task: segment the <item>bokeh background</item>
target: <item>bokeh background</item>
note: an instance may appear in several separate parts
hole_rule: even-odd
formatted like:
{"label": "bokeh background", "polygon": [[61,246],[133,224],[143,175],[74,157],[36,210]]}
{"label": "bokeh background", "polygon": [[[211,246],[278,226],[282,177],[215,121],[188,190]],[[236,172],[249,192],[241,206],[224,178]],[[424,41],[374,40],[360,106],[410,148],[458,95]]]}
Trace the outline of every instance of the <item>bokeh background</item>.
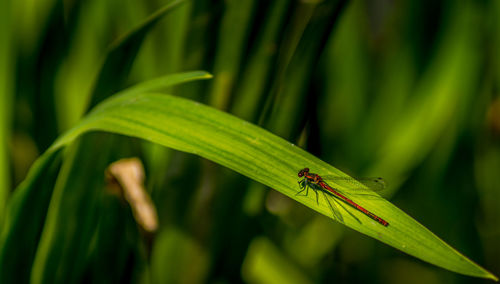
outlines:
{"label": "bokeh background", "polygon": [[[500,275],[500,94],[500,1],[335,1],[191,0],[179,6],[160,21],[146,37],[123,87],[162,75],[189,70],[207,70],[215,78],[171,88],[167,92],[216,107],[258,125],[302,147],[336,167],[355,176],[383,176],[389,184],[385,194],[389,200],[467,256],[495,274]],[[152,241],[140,234],[128,207],[112,195],[92,195],[99,210],[93,243],[81,243],[82,251],[73,276],[80,281],[114,281],[140,283],[470,283],[487,281],[455,274],[430,265],[347,228],[274,191],[204,159],[121,136],[114,136],[109,161],[123,157],[138,156],[146,167],[146,184],[159,213],[160,229]],[[110,45],[170,1],[164,0],[65,0],[3,1],[0,5],[0,147],[1,213],[16,186],[22,181],[33,162],[61,134],[77,122],[84,113],[98,73]],[[102,155],[97,147],[88,150],[88,155]],[[102,175],[90,175],[83,178],[101,180]]]}

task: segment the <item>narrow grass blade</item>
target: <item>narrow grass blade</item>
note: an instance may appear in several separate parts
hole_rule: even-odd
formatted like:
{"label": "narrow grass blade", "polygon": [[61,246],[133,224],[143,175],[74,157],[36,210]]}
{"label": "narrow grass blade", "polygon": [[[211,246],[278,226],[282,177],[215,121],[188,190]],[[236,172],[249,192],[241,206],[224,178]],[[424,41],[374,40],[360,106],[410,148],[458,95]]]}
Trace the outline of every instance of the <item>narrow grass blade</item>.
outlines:
{"label": "narrow grass blade", "polygon": [[[175,149],[198,155],[218,163],[272,188],[300,202],[322,214],[332,218],[328,204],[320,201],[318,205],[314,196],[296,196],[298,179],[297,172],[302,168],[307,166],[314,172],[324,175],[347,177],[344,173],[303,150],[265,130],[228,114],[195,102],[162,94],[130,94],[108,99],[97,107],[77,126],[58,139],[49,151],[52,151],[69,143],[84,132],[91,131],[104,131],[137,137]],[[351,214],[342,212],[345,225],[425,261],[458,273],[485,278],[496,279],[496,277],[461,254],[401,210],[384,199],[352,195],[353,201],[361,205],[389,222],[390,226],[384,227],[348,206],[341,210],[349,210]],[[346,185],[338,185],[339,189],[347,193],[356,190]]]}
{"label": "narrow grass blade", "polygon": [[28,283],[30,274],[31,267],[35,253],[43,227],[46,214],[53,190],[53,186],[58,173],[61,161],[60,156],[60,151],[48,151],[35,162],[26,178],[18,187],[9,202],[7,213],[0,237],[0,283]]}
{"label": "narrow grass blade", "polygon": [[1,1],[0,6],[0,226],[2,223],[5,208],[10,189],[10,174],[8,152],[7,148],[10,135],[11,110],[13,105],[12,84],[13,79],[12,68],[12,54],[13,52],[11,34],[12,29],[11,20],[11,1]]}
{"label": "narrow grass blade", "polygon": [[259,32],[259,37],[250,55],[242,75],[235,96],[236,96],[232,110],[232,113],[243,119],[253,122],[258,118],[260,106],[266,93],[266,87],[271,76],[275,63],[275,58],[277,54],[277,47],[287,16],[287,12],[290,5],[290,1],[271,1],[268,10],[265,23]]}
{"label": "narrow grass blade", "polygon": [[163,76],[142,82],[132,86],[118,93],[120,94],[141,93],[148,92],[161,91],[166,89],[174,85],[190,82],[191,81],[209,79],[213,77],[210,73],[203,71],[193,71],[191,72],[179,73]]}
{"label": "narrow grass blade", "polygon": [[226,109],[228,104],[235,80],[239,71],[245,45],[249,31],[250,24],[254,13],[253,8],[256,1],[252,0],[240,0],[238,1],[227,1],[220,29],[214,70],[215,80],[213,81],[210,104],[220,109]]}
{"label": "narrow grass blade", "polygon": [[55,185],[43,230],[32,266],[30,283],[74,283],[81,279],[90,245],[98,223],[98,214],[104,190],[104,173],[109,161],[111,151],[112,139],[103,133],[94,133],[90,135],[85,135],[69,147],[68,155],[64,159],[63,164]]}
{"label": "narrow grass blade", "polygon": [[92,108],[95,105],[120,89],[123,85],[128,75],[134,61],[146,35],[150,30],[164,15],[183,2],[183,0],[175,0],[158,10],[136,28],[122,38],[116,41],[110,48],[102,67],[95,86],[94,91],[91,97],[91,102],[88,109]]}
{"label": "narrow grass blade", "polygon": [[334,26],[338,23],[341,12],[345,8],[346,1],[330,1],[318,3],[313,2],[301,4],[293,17],[295,22],[291,25],[292,29],[290,32],[289,39],[293,48],[284,51],[281,59],[277,77],[274,82],[271,91],[273,96],[269,96],[273,101],[269,102],[268,107],[271,107],[270,117],[266,122],[267,128],[283,137],[297,137],[301,129],[298,126],[303,118],[304,110],[303,105],[307,103],[307,94],[306,90],[310,83],[317,63],[325,47]]}
{"label": "narrow grass blade", "polygon": [[[0,283],[13,283],[9,280],[15,279],[25,283],[29,280],[32,263],[37,249],[40,236],[45,229],[44,224],[58,171],[59,159],[59,152],[51,150],[42,155],[31,168],[29,173],[25,180],[15,191],[8,207],[6,220],[0,240]],[[38,254],[39,259],[35,274],[45,279],[52,279],[56,276],[50,275],[56,271],[52,268],[47,266],[40,260],[47,259],[52,248],[57,248],[58,242],[72,232],[71,227],[71,214],[64,216],[59,216],[55,213],[51,213],[49,224],[59,221],[71,229],[56,232],[54,225],[48,227],[42,250]],[[123,93],[131,94],[146,90],[155,90],[189,81],[211,77],[208,73],[198,71],[166,76],[139,84],[123,91]],[[51,258],[52,264],[46,262],[46,265],[55,265],[59,260],[64,258],[56,255],[56,259]],[[67,269],[67,279],[79,274]],[[23,282],[17,273],[21,273],[25,280]],[[70,261],[66,259],[66,264],[71,265]],[[73,252],[79,248],[73,246]],[[80,188],[82,193],[86,188]],[[59,212],[57,208],[51,211]],[[99,143],[105,142],[105,138]],[[74,245],[79,246],[76,241]]]}

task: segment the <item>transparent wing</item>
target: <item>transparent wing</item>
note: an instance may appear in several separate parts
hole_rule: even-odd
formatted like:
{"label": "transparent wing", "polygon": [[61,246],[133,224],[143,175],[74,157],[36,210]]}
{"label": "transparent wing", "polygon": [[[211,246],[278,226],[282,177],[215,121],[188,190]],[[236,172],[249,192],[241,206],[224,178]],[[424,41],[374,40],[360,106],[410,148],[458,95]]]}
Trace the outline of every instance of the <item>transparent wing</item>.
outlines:
{"label": "transparent wing", "polygon": [[348,213],[351,217],[361,224],[363,223],[354,215],[348,210],[345,208],[341,201],[338,200],[334,197],[327,193],[323,191],[322,192],[332,212],[334,217],[338,220],[343,223],[343,218],[336,205],[337,204],[344,209],[344,211]]}
{"label": "transparent wing", "polygon": [[[331,211],[333,218],[344,224],[344,220],[336,204],[337,204],[343,208],[345,212],[347,212],[350,216],[361,224],[361,221],[348,210],[344,206],[341,201],[337,200],[333,195],[326,191],[318,185],[313,183],[308,183],[304,181],[298,181],[301,189],[296,195],[308,195],[307,189],[310,188],[313,190],[316,195],[316,199],[318,196],[318,190],[322,194]],[[303,190],[307,191],[303,194],[300,194],[305,191]]]}
{"label": "transparent wing", "polygon": [[383,191],[387,186],[387,182],[383,178],[379,177],[370,177],[358,178],[346,177],[332,176],[326,175],[328,176],[322,176],[323,180],[327,181],[333,181],[334,183],[351,187],[354,186],[358,186],[361,184],[367,187],[371,190],[377,192]]}
{"label": "transparent wing", "polygon": [[[334,218],[338,220],[339,222],[343,223],[343,218],[339,211],[338,210],[335,204],[336,201],[326,193],[323,191],[321,191],[329,207],[332,212]],[[332,200],[328,200],[331,198],[332,198]]]}

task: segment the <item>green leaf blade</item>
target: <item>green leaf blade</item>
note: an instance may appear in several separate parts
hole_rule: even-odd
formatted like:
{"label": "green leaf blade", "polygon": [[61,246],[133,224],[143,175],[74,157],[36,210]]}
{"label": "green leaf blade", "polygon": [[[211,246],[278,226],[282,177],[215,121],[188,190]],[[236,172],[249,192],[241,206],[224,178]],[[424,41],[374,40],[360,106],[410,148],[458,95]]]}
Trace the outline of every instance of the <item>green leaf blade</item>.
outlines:
{"label": "green leaf blade", "polygon": [[93,92],[90,99],[89,109],[93,108],[97,104],[119,90],[123,85],[130,71],[141,46],[142,46],[144,39],[148,33],[163,16],[170,12],[176,7],[184,2],[184,0],[175,0],[164,6],[151,15],[139,25],[121,38],[114,42],[110,47],[97,78]]}
{"label": "green leaf blade", "polygon": [[39,241],[39,237],[43,230],[46,213],[48,209],[53,189],[53,185],[57,176],[61,162],[61,151],[58,150],[54,151],[47,151],[45,154],[38,158],[31,168],[25,180],[19,185],[9,201],[0,239],[0,283],[29,283],[30,270]]}
{"label": "green leaf blade", "polygon": [[[98,106],[77,126],[63,136],[53,145],[52,149],[64,146],[81,134],[88,131],[104,131],[141,138],[164,146],[198,155],[218,163],[270,187],[333,219],[330,209],[325,201],[320,201],[317,205],[314,193],[307,196],[298,196],[297,171],[308,166],[312,171],[321,175],[333,175],[343,177],[347,175],[303,150],[267,131],[231,115],[192,101],[162,94],[143,94],[131,93],[109,99]],[[368,197],[352,195],[354,201],[389,222],[389,226],[385,227],[359,212],[346,205],[344,209],[340,209],[345,225],[425,261],[455,272],[472,276],[488,278],[496,280],[495,276],[465,257],[391,203],[375,194]],[[342,185],[334,185],[347,194],[354,193],[355,188]],[[362,222],[359,222],[344,210],[348,210]]]}

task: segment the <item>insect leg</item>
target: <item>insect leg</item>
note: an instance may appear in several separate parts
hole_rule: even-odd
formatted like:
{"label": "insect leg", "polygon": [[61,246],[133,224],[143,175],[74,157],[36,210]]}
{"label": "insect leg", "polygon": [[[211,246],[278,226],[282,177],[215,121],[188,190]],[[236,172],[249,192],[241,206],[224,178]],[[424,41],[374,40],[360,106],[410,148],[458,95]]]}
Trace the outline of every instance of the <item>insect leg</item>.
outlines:
{"label": "insect leg", "polygon": [[296,196],[299,195],[305,190],[306,190],[306,194],[304,195],[307,195],[308,187],[308,185],[306,181],[302,180],[298,182],[301,189],[300,191],[296,193]]}

